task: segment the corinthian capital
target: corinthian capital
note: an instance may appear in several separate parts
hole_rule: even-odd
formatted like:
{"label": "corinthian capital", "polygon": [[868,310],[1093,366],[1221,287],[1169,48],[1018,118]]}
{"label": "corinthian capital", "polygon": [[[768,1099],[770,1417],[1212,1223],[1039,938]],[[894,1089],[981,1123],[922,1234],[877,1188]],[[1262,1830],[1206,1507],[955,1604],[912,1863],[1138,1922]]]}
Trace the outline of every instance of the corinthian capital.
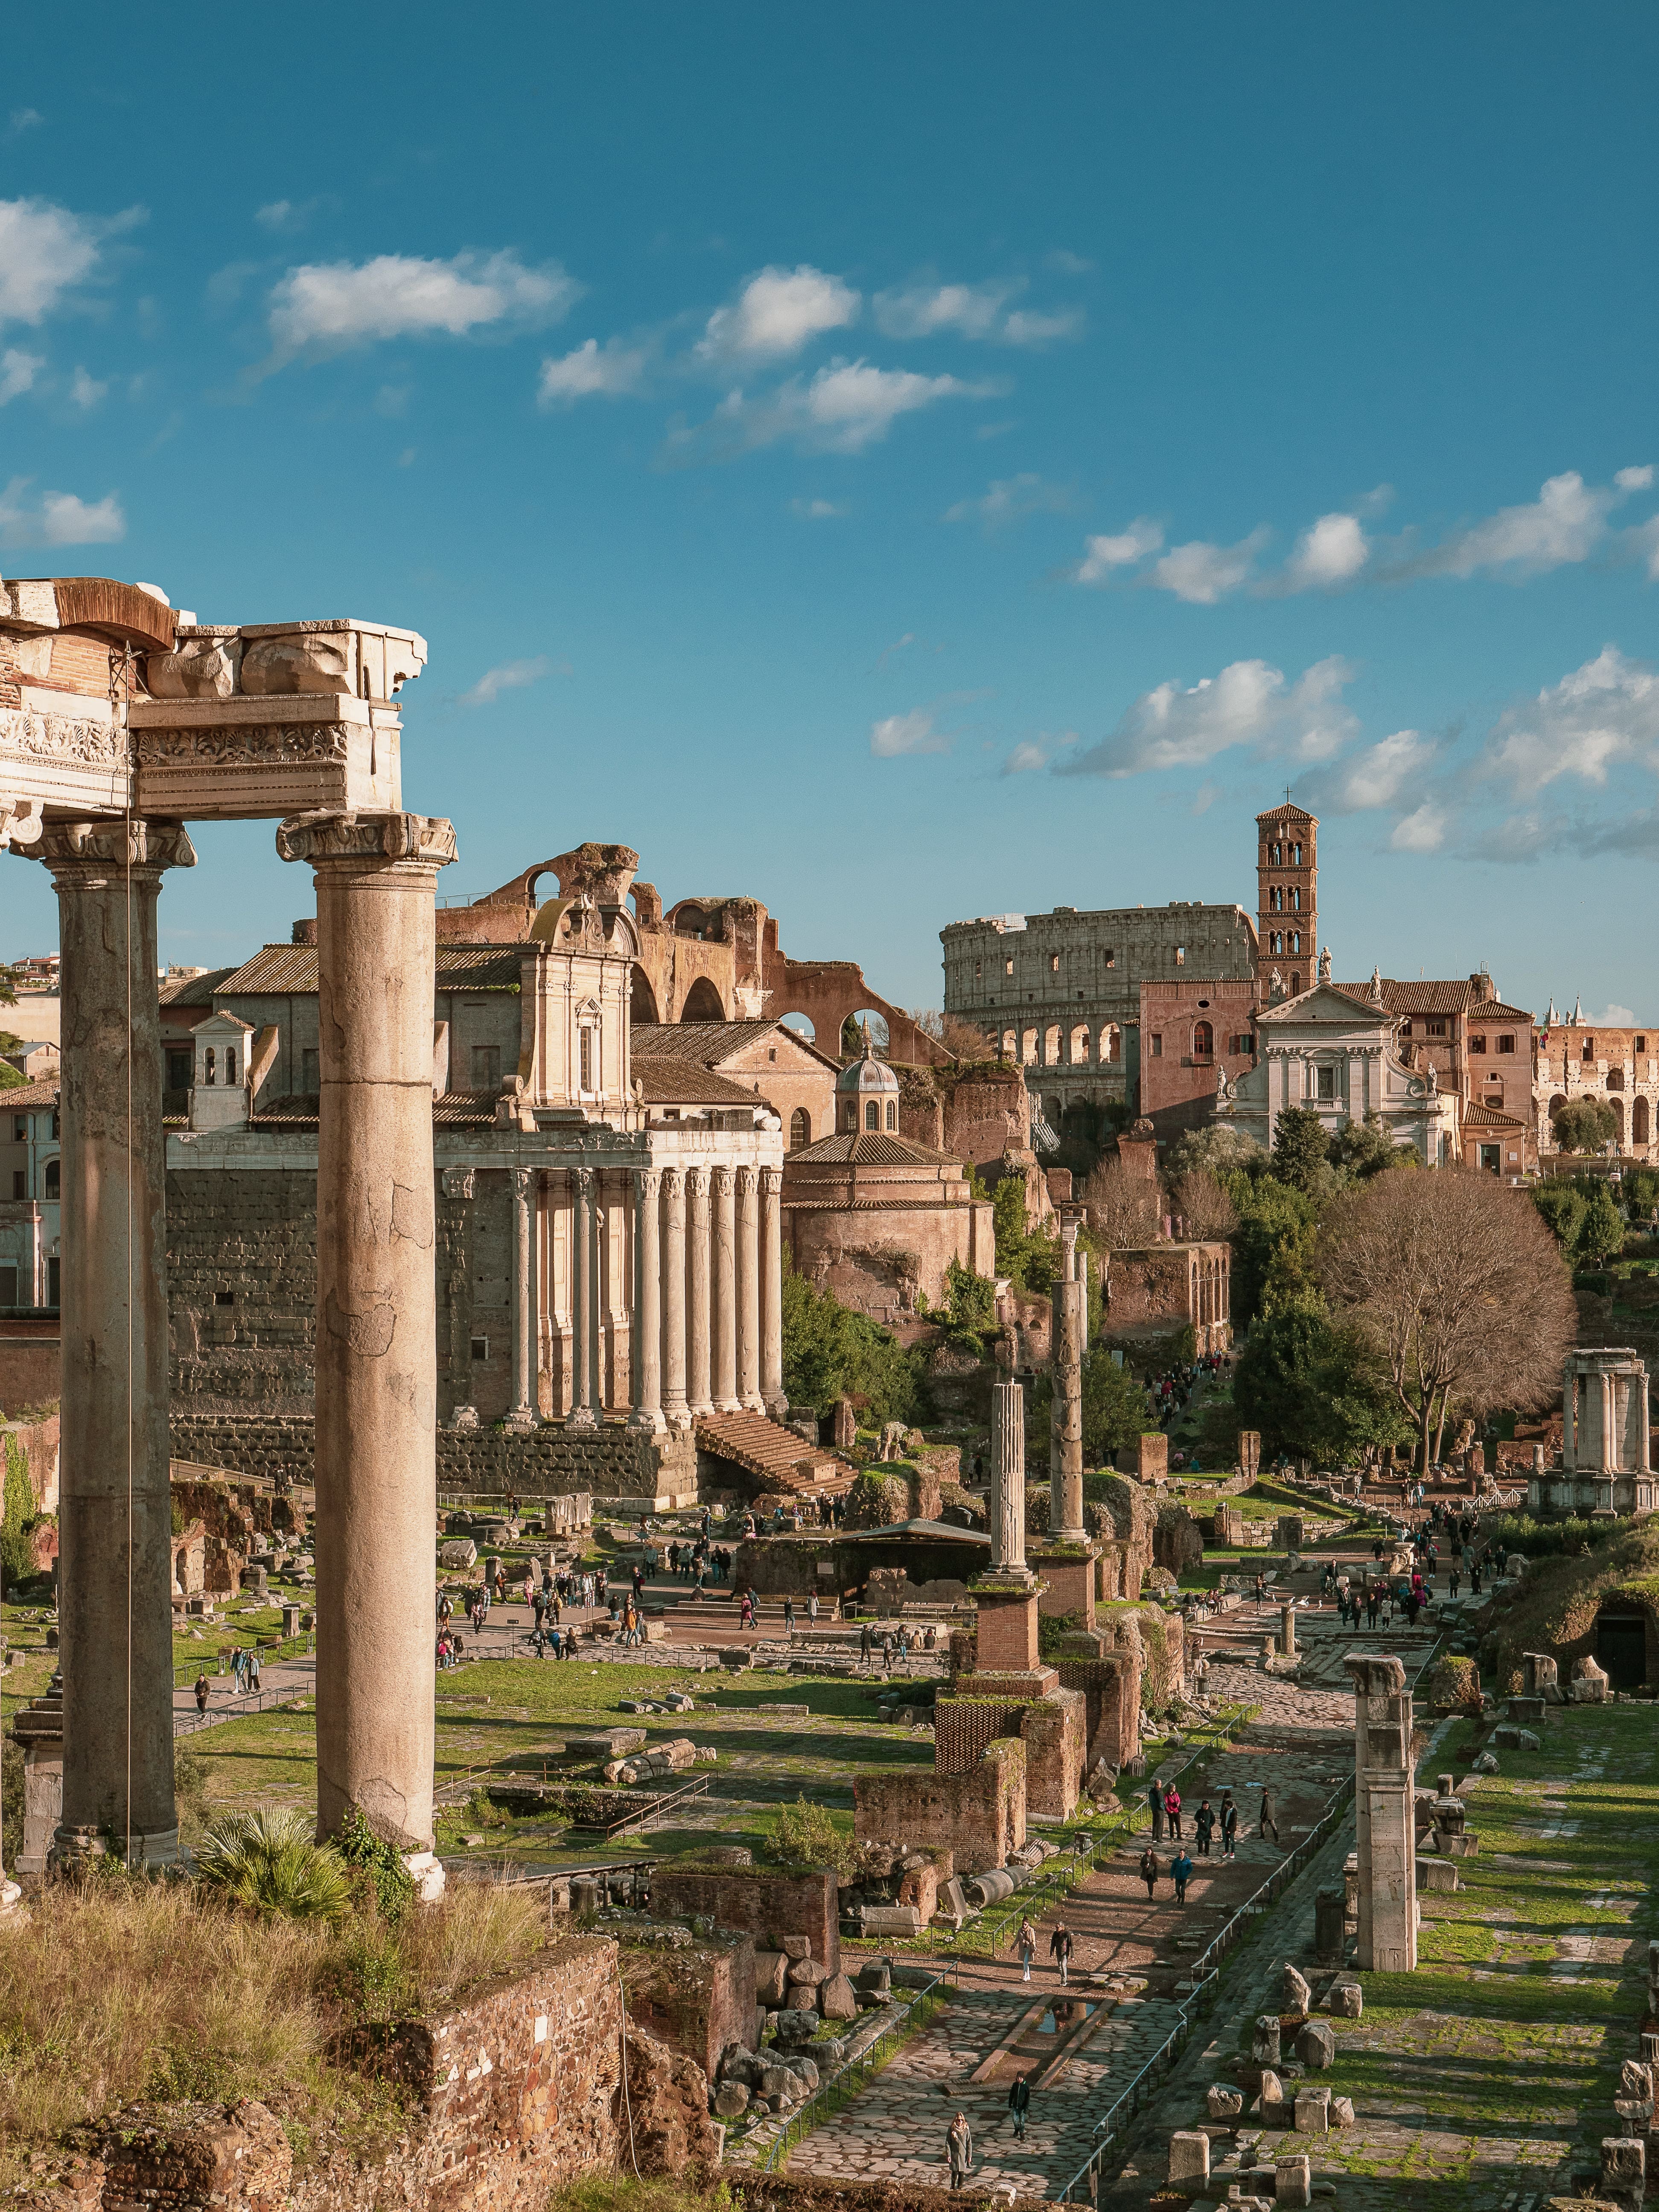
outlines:
{"label": "corinthian capital", "polygon": [[779,1167],[768,1167],[760,1170],[760,1181],[763,1194],[769,1199],[777,1199],[781,1194],[783,1183],[783,1170]]}
{"label": "corinthian capital", "polygon": [[18,850],[19,856],[43,861],[55,873],[73,876],[130,867],[153,870],[195,866],[196,854],[182,823],[134,817],[46,822],[35,842]]}
{"label": "corinthian capital", "polygon": [[282,859],[319,864],[335,860],[366,862],[409,861],[436,868],[456,859],[456,842],[453,823],[447,819],[401,812],[319,811],[288,817],[278,825],[275,838]]}

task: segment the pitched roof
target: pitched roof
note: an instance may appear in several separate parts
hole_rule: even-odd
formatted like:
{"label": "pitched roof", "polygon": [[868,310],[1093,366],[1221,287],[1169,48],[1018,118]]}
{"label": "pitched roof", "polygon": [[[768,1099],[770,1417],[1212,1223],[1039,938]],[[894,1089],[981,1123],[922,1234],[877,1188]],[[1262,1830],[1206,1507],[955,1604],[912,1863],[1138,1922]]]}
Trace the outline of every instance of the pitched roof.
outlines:
{"label": "pitched roof", "polygon": [[213,993],[238,971],[234,966],[209,969],[198,975],[171,978],[162,982],[158,992],[159,1004],[164,1006],[210,1008]]}
{"label": "pitched roof", "polygon": [[1317,818],[1304,810],[1288,801],[1260,814],[1255,818],[1259,824],[1293,823],[1316,826]]}
{"label": "pitched roof", "polygon": [[1468,1020],[1489,1023],[1508,1021],[1531,1025],[1533,1018],[1529,1011],[1518,1009],[1495,1000],[1471,1006],[1468,1010]]}
{"label": "pitched roof", "polygon": [[629,1044],[634,1060],[644,1058],[691,1062],[708,1069],[719,1067],[738,1053],[780,1034],[832,1071],[841,1064],[780,1019],[756,1019],[732,1022],[632,1023]]}
{"label": "pitched roof", "polygon": [[1520,1130],[1525,1126],[1521,1121],[1481,1101],[1473,1100],[1462,1109],[1461,1118],[1463,1127],[1500,1128]]}
{"label": "pitched roof", "polygon": [[58,1104],[61,1085],[58,1079],[40,1079],[0,1091],[0,1112]]}
{"label": "pitched roof", "polygon": [[953,1156],[932,1150],[901,1135],[860,1131],[837,1133],[787,1154],[786,1167],[792,1170],[805,1164],[883,1166],[961,1166]]}
{"label": "pitched roof", "polygon": [[[1475,996],[1475,987],[1468,978],[1449,981],[1393,979],[1382,978],[1382,1005],[1393,1015],[1463,1013]],[[1333,987],[1364,1000],[1369,1000],[1370,981],[1357,984],[1342,984]]]}
{"label": "pitched roof", "polygon": [[[217,995],[271,994],[313,994],[318,991],[318,948],[313,945],[266,945],[216,987]],[[520,979],[520,947],[459,945],[437,946],[435,984],[439,990],[518,990]]]}
{"label": "pitched roof", "polygon": [[635,1056],[632,1063],[634,1077],[641,1087],[647,1105],[703,1105],[758,1107],[767,1103],[757,1089],[688,1061]]}
{"label": "pitched roof", "polygon": [[[433,1103],[434,1126],[493,1124],[498,1093],[492,1091],[452,1091],[441,1094]],[[250,1127],[314,1127],[319,1120],[319,1095],[301,1093],[262,1101],[250,1118]]]}

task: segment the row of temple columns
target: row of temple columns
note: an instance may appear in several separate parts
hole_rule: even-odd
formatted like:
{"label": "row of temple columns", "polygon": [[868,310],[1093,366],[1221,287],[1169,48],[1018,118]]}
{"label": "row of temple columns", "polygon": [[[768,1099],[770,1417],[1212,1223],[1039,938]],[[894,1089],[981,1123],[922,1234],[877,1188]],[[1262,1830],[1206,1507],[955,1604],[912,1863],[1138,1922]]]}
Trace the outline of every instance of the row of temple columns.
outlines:
{"label": "row of temple columns", "polygon": [[594,1429],[605,1412],[602,1357],[605,1206],[617,1202],[616,1182],[625,1176],[631,1248],[629,1425],[655,1432],[709,1412],[781,1412],[785,1403],[782,1378],[781,1168],[514,1169],[513,1405],[508,1425],[526,1429],[538,1423],[535,1218],[541,1206],[562,1200],[569,1206],[570,1400],[564,1425],[575,1431]]}

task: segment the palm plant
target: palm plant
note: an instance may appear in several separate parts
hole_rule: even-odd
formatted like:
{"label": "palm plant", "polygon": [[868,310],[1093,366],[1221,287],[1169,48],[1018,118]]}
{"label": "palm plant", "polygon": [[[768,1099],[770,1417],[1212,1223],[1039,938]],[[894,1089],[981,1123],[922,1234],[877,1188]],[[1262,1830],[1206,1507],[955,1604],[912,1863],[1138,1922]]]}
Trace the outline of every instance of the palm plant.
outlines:
{"label": "palm plant", "polygon": [[228,1899],[268,1916],[297,1919],[337,1920],[348,1909],[350,1878],[337,1852],[314,1841],[310,1818],[295,1809],[265,1806],[226,1814],[210,1826],[196,1853],[197,1879],[221,1892]]}

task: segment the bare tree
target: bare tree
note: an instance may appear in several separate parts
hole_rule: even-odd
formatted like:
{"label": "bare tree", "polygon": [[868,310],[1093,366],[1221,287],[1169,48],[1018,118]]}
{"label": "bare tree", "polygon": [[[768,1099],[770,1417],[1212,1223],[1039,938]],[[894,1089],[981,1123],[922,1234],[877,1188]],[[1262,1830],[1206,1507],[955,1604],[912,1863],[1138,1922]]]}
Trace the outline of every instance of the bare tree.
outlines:
{"label": "bare tree", "polygon": [[907,1010],[918,1029],[943,1045],[960,1060],[976,1061],[995,1058],[998,1050],[994,1041],[974,1024],[952,1013],[934,1008],[914,1008]]}
{"label": "bare tree", "polygon": [[1109,1250],[1133,1249],[1155,1241],[1160,1225],[1160,1206],[1158,1183],[1142,1176],[1131,1174],[1119,1158],[1108,1158],[1091,1171],[1083,1184],[1081,1196],[1089,1224]]}
{"label": "bare tree", "polygon": [[1200,1241],[1220,1241],[1230,1237],[1237,1225],[1238,1215],[1231,1196],[1213,1175],[1199,1168],[1177,1176],[1171,1188],[1171,1211],[1181,1218],[1185,1237]]}
{"label": "bare tree", "polygon": [[1349,1316],[1380,1354],[1396,1401],[1418,1429],[1420,1471],[1433,1464],[1448,1413],[1455,1407],[1471,1413],[1540,1408],[1559,1389],[1563,1358],[1576,1336],[1577,1316],[1568,1272],[1551,1235],[1528,1195],[1478,1171],[1450,1168],[1419,1175],[1382,1174],[1337,1200],[1326,1218],[1316,1265],[1332,1306]]}

